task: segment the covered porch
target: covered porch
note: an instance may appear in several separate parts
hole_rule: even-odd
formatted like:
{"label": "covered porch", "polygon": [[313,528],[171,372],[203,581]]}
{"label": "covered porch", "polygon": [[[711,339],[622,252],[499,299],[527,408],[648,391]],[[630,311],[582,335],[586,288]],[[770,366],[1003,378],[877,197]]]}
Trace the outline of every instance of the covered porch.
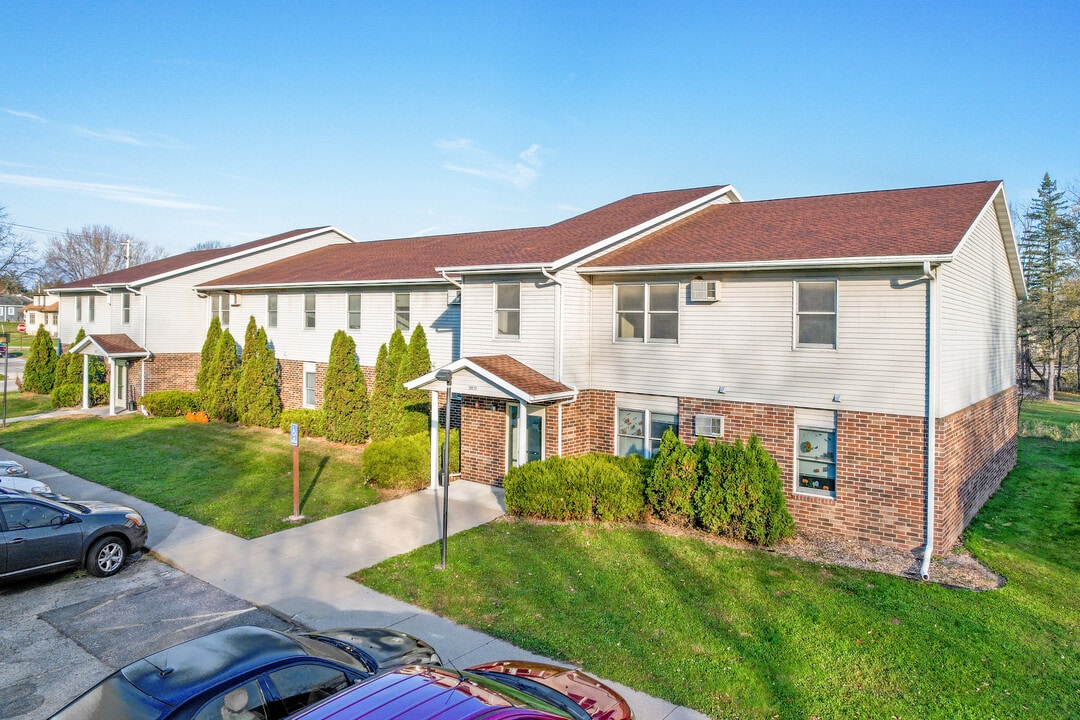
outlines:
{"label": "covered porch", "polygon": [[91,356],[99,356],[107,361],[109,388],[108,415],[114,415],[129,409],[129,403],[132,399],[129,384],[129,368],[134,362],[149,359],[153,355],[125,334],[97,334],[87,336],[69,348],[69,352],[81,354],[83,358],[82,389],[82,409],[90,409],[90,399],[89,360]]}
{"label": "covered porch", "polygon": [[[509,468],[562,453],[562,411],[563,405],[576,399],[578,391],[535,370],[508,355],[493,355],[462,358],[404,384],[407,388],[429,390],[433,409],[439,408],[439,394],[459,395],[461,405],[461,453],[462,475],[466,479],[497,484]],[[431,488],[439,485],[439,452],[438,431],[445,423],[445,415],[433,411],[431,421]]]}

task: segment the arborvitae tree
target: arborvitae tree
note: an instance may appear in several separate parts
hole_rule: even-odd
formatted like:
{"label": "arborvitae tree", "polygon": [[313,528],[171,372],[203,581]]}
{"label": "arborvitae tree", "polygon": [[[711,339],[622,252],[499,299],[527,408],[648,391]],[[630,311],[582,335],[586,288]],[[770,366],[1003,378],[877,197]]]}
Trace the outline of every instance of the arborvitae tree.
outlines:
{"label": "arborvitae tree", "polygon": [[[73,354],[69,351],[59,355],[54,367],[55,378],[54,387],[58,387],[67,384],[77,383],[81,384],[82,378],[82,356]],[[69,349],[85,337],[85,330],[80,328],[72,342],[68,345]]]}
{"label": "arborvitae tree", "polygon": [[383,343],[380,347],[376,360],[374,381],[369,410],[369,424],[371,435],[374,440],[381,440],[392,436],[396,414],[392,411],[393,399],[394,375],[389,366],[389,353],[387,345]]}
{"label": "arborvitae tree", "polygon": [[268,339],[264,329],[255,327],[254,317],[250,319],[247,329],[237,385],[237,417],[242,424],[266,427],[276,427],[281,413],[281,403],[278,391],[278,381],[279,373],[275,353],[268,346]]}
{"label": "arborvitae tree", "polygon": [[236,342],[228,330],[224,330],[219,337],[205,380],[206,388],[203,392],[203,407],[211,418],[228,422],[236,422],[237,386],[239,367]]}
{"label": "arborvitae tree", "polygon": [[665,522],[673,524],[690,525],[693,519],[693,511],[691,499],[698,484],[698,470],[699,453],[694,449],[688,448],[672,430],[668,429],[663,434],[658,451],[653,459],[651,470],[646,481],[646,497],[650,505]]}
{"label": "arborvitae tree", "polygon": [[222,333],[222,329],[219,318],[215,315],[211,320],[201,352],[201,362],[196,378],[196,387],[201,394],[207,391],[208,376],[211,372],[210,367],[215,356],[218,341]]}
{"label": "arborvitae tree", "polygon": [[[425,330],[421,324],[417,324],[412,333],[408,345],[406,358],[399,378],[403,383],[412,380],[431,372],[432,366]],[[406,390],[404,395],[406,407],[426,403],[429,399],[427,391],[421,390]]]}
{"label": "arborvitae tree", "polygon": [[25,391],[43,394],[49,393],[53,389],[56,377],[55,368],[57,358],[53,338],[43,325],[38,328],[29,350],[23,373],[23,387]]}
{"label": "arborvitae tree", "polygon": [[1067,288],[1069,280],[1075,275],[1076,265],[1075,255],[1078,238],[1077,219],[1069,214],[1064,193],[1058,190],[1056,182],[1045,174],[1036,198],[1025,215],[1026,227],[1020,238],[1019,246],[1029,291],[1029,299],[1020,306],[1021,332],[1025,332],[1041,346],[1042,354],[1049,364],[1045,379],[1047,399],[1053,402],[1057,375],[1055,368],[1064,340],[1076,329]]}
{"label": "arborvitae tree", "polygon": [[323,405],[328,439],[340,442],[361,443],[368,437],[368,400],[365,378],[356,356],[356,348],[354,339],[343,330],[338,330],[333,337],[323,388]]}

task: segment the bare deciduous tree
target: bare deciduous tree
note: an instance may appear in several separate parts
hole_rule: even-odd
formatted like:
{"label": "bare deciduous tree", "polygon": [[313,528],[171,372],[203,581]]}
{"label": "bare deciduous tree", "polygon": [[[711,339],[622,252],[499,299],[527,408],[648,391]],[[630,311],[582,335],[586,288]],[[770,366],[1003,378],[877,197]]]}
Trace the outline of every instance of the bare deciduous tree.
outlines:
{"label": "bare deciduous tree", "polygon": [[35,245],[30,239],[15,232],[4,208],[0,205],[0,288],[4,292],[22,292],[28,277],[35,269]]}
{"label": "bare deciduous tree", "polygon": [[52,238],[48,241],[42,261],[42,276],[50,282],[64,283],[96,276],[126,267],[129,259],[132,266],[164,258],[168,253],[159,246],[152,247],[145,241],[118,231],[107,225],[88,225],[77,231],[67,230],[64,235]]}

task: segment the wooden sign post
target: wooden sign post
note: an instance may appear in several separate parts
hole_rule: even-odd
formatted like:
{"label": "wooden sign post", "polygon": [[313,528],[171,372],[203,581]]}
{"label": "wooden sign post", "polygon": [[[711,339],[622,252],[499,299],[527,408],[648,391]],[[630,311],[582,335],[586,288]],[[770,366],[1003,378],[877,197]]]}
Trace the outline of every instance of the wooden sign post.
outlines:
{"label": "wooden sign post", "polygon": [[299,522],[305,518],[300,514],[299,501],[299,432],[297,423],[290,424],[290,443],[293,449],[293,514],[289,517],[285,519],[290,522]]}

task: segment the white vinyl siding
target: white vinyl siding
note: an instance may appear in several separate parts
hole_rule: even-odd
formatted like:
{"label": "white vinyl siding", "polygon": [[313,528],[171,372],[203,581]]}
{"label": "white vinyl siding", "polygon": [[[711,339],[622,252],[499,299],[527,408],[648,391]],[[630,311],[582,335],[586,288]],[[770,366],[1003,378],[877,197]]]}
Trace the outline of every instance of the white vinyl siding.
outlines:
{"label": "white vinyl siding", "polygon": [[573,272],[562,272],[557,276],[562,283],[563,345],[563,360],[561,381],[577,388],[586,388],[591,386],[591,366],[589,324],[592,295],[590,285],[580,276]]}
{"label": "white vinyl siding", "polygon": [[[838,351],[806,352],[792,349],[794,281],[819,278],[779,273],[728,273],[723,276],[723,299],[710,304],[692,303],[680,307],[679,344],[621,343],[610,341],[615,281],[597,276],[592,295],[591,384],[592,388],[639,393],[661,392],[674,396],[719,398],[718,388],[724,385],[726,401],[922,415],[925,410],[925,378],[926,284],[917,282],[921,267],[891,271],[852,271],[829,279],[837,278]],[[836,394],[843,398],[839,405],[831,401]]]}
{"label": "white vinyl siding", "polygon": [[555,377],[557,345],[556,334],[557,319],[556,298],[556,284],[541,276],[512,278],[520,284],[520,308],[519,338],[510,351],[506,339],[493,336],[491,314],[495,304],[495,283],[507,281],[511,278],[466,278],[463,287],[461,309],[461,356],[510,354],[517,360],[550,377]]}
{"label": "white vinyl siding", "polygon": [[953,261],[939,267],[939,394],[938,416],[943,417],[1015,385],[1016,347],[1016,295],[1004,245],[994,210],[991,206],[981,215]]}

